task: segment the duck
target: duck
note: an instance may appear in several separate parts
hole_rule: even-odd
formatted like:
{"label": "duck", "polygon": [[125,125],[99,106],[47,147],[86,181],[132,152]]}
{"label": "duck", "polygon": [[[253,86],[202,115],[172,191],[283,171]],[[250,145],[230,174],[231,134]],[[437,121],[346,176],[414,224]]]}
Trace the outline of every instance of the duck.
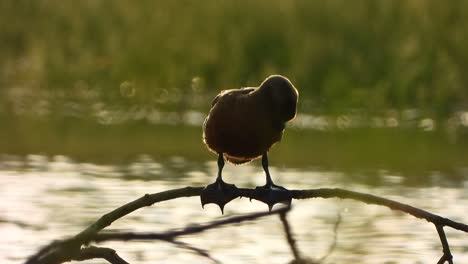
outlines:
{"label": "duck", "polygon": [[218,172],[215,182],[206,186],[202,191],[200,195],[202,206],[211,203],[217,204],[224,214],[224,206],[239,195],[239,190],[235,185],[224,182],[222,178],[222,171],[226,161],[236,165],[245,164],[261,158],[266,180],[266,185],[256,187],[252,197],[267,204],[271,212],[273,204],[280,203],[291,204],[291,193],[284,187],[274,184],[268,168],[268,152],[273,145],[281,140],[287,123],[295,118],[299,94],[298,91],[288,78],[281,75],[270,75],[257,87],[246,87],[221,91],[213,100],[208,114],[203,123],[203,142],[210,151],[218,155]]}

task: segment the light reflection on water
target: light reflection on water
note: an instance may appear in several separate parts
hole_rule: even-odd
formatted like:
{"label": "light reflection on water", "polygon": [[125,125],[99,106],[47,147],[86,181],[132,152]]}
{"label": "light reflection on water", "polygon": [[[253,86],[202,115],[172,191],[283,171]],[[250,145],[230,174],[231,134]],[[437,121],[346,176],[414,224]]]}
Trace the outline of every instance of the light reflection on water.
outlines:
{"label": "light reflection on water", "polygon": [[[145,155],[129,165],[99,165],[87,163],[78,163],[64,156],[47,157],[39,155],[30,155],[24,158],[4,157],[0,163],[0,191],[2,199],[0,206],[0,231],[2,235],[0,246],[0,263],[18,263],[47,242],[77,233],[105,213],[142,195],[190,185],[201,186],[214,180],[217,168],[214,161],[201,164],[177,156],[160,163]],[[441,255],[441,248],[435,228],[427,222],[380,207],[347,200],[329,199],[314,199],[306,201],[294,201],[294,207],[289,217],[302,254],[316,260],[326,254],[334,236],[333,228],[340,214],[342,219],[338,229],[337,247],[324,263],[434,263]],[[442,185],[433,182],[419,186],[408,187],[403,185],[402,177],[381,172],[377,177],[381,177],[378,185],[369,185],[348,179],[346,174],[331,171],[301,170],[272,167],[272,174],[277,183],[293,189],[336,187],[371,193],[404,202],[459,221],[467,223],[468,181]],[[215,258],[225,263],[281,263],[290,261],[292,256],[284,239],[280,221],[275,216],[254,222],[212,230],[200,235],[184,237],[184,241],[210,251]],[[210,204],[202,210],[198,198],[180,198],[137,211],[113,224],[110,229],[141,231],[161,231],[220,218],[219,209]],[[105,244],[115,249],[124,258],[133,263],[150,263],[161,262],[182,263],[188,261],[203,263],[208,261],[171,245],[158,241],[152,242],[111,243]],[[263,184],[264,178],[260,165],[256,162],[245,166],[225,166],[225,181],[248,187]],[[455,261],[459,263],[468,263],[468,235],[461,232],[446,229]],[[226,215],[266,210],[266,206],[246,199],[238,199],[226,206]]]}

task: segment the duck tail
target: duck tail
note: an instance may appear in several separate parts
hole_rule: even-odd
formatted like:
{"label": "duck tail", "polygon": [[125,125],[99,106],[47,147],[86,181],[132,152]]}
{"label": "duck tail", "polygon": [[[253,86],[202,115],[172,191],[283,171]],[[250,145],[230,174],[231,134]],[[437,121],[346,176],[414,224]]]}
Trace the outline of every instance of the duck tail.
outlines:
{"label": "duck tail", "polygon": [[253,159],[242,157],[235,157],[231,156],[224,154],[226,155],[224,155],[227,161],[233,164],[238,165],[250,162]]}

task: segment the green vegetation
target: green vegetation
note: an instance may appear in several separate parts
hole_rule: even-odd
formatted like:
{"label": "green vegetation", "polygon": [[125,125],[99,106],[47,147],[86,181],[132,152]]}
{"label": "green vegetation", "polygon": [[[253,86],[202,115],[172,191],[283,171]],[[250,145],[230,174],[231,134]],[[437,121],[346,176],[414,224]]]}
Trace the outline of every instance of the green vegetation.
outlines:
{"label": "green vegetation", "polygon": [[[468,101],[468,79],[465,73],[468,65],[468,2],[459,0],[447,2],[433,1],[375,1],[371,0],[293,1],[270,0],[242,1],[140,1],[136,3],[124,1],[49,1],[5,0],[0,5],[1,71],[0,80],[2,113],[16,111],[18,101],[46,108],[56,114],[67,101],[86,107],[97,101],[114,106],[141,104],[167,108],[205,108],[205,101],[191,100],[194,92],[213,94],[221,89],[257,84],[269,74],[281,73],[291,78],[301,92],[301,109],[305,112],[321,111],[338,113],[357,108],[379,113],[389,109],[418,108],[435,118],[446,117],[455,111],[466,108]],[[193,77],[199,77],[194,89],[192,83]],[[125,80],[131,87],[127,90]]]}

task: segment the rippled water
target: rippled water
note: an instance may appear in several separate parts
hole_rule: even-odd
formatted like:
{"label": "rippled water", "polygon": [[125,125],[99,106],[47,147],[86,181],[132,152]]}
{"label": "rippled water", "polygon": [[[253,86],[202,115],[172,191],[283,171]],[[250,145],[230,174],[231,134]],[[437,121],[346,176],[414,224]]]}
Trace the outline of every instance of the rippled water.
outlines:
{"label": "rippled water", "polygon": [[[190,185],[201,186],[213,181],[217,169],[214,161],[204,163],[196,162],[177,157],[162,161],[157,161],[148,156],[141,156],[137,161],[123,165],[101,165],[76,162],[64,156],[47,157],[36,155],[30,155],[25,158],[5,156],[0,160],[0,190],[2,201],[0,205],[0,263],[21,263],[41,246],[51,241],[77,233],[105,213],[142,195]],[[293,201],[293,210],[288,217],[302,254],[313,259],[319,259],[327,253],[335,235],[333,229],[339,218],[336,247],[331,254],[323,263],[435,263],[441,255],[441,248],[436,229],[429,223],[382,207],[369,205],[349,200],[328,199]],[[369,185],[359,181],[359,175],[351,177],[343,173],[312,169],[292,169],[272,167],[272,174],[277,183],[292,189],[303,189],[325,187],[337,187],[379,195],[413,205],[468,224],[468,181],[462,180],[455,182],[445,181],[436,173],[427,176],[427,181],[411,187],[405,186],[403,177],[382,171],[374,176],[380,179],[376,185]],[[279,219],[273,216],[240,225],[229,226],[182,238],[186,242],[209,251],[213,257],[225,263],[287,263],[293,257],[286,242]],[[141,209],[114,223],[109,230],[162,231],[221,218],[219,210],[213,204],[202,209],[198,198],[181,198]],[[185,250],[163,242],[114,242],[104,244],[115,249],[123,258],[132,263],[182,263],[189,261],[196,263],[209,263],[210,261]],[[225,180],[238,186],[249,187],[263,184],[264,178],[260,165],[256,162],[245,166],[225,165]],[[468,263],[468,234],[446,228],[449,241],[456,263]],[[244,213],[267,210],[265,205],[246,199],[237,199],[226,206],[226,216]]]}

